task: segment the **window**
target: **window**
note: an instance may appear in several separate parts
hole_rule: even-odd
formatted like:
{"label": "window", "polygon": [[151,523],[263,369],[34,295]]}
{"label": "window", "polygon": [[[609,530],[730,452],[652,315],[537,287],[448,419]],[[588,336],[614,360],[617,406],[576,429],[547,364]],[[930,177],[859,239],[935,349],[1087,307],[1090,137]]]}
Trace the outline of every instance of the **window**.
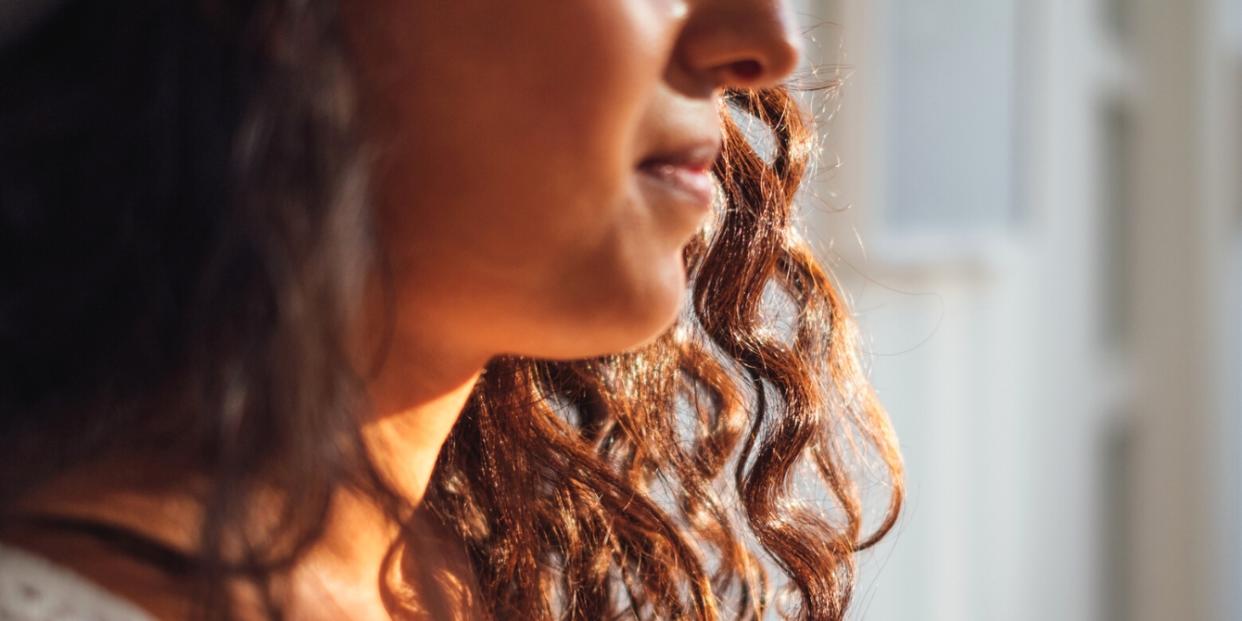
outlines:
{"label": "window", "polygon": [[1016,220],[1015,171],[1017,1],[1011,0],[894,0],[889,11],[891,68],[887,101],[890,132],[887,146],[891,194],[884,224],[898,232],[970,232],[1004,230]]}

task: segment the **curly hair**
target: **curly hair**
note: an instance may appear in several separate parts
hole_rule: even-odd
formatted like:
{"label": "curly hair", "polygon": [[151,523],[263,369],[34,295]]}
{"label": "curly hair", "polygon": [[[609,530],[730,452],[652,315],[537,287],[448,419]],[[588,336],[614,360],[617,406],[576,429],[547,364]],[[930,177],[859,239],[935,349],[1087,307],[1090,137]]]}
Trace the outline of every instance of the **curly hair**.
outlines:
{"label": "curly hair", "polygon": [[[163,473],[142,484],[175,485],[191,474],[210,482],[194,491],[205,510],[197,551],[187,555],[133,533],[111,532],[128,552],[198,580],[205,615],[230,617],[226,582],[241,576],[262,588],[272,617],[281,616],[275,581],[321,536],[333,493],[348,487],[372,497],[397,523],[408,524],[413,510],[369,456],[359,425],[366,374],[352,365],[343,345],[365,276],[385,269],[369,222],[365,150],[335,0],[224,0],[207,4],[136,0],[121,10],[104,3],[71,0],[0,51],[0,316],[0,520],[19,520],[19,500],[59,473],[105,458],[137,455]],[[851,599],[856,553],[874,544],[895,525],[902,499],[902,466],[892,430],[865,377],[846,303],[795,228],[793,200],[815,151],[812,125],[786,88],[728,91],[720,107],[727,143],[714,171],[723,193],[716,219],[684,250],[692,301],[673,328],[639,350],[572,362],[501,356],[489,362],[444,447],[423,503],[432,516],[464,542],[491,615],[519,619],[762,619],[771,610],[810,620],[841,620]],[[890,500],[879,524],[866,533],[859,477],[874,456],[884,468]],[[254,496],[280,489],[280,511],[269,527],[256,530],[245,510]],[[773,138],[772,154],[759,154],[733,117],[761,122]],[[394,584],[385,603],[396,613],[404,605]],[[813,481],[828,493],[817,503],[806,488]],[[775,569],[789,598],[776,597]],[[399,537],[388,560],[402,560]]]}

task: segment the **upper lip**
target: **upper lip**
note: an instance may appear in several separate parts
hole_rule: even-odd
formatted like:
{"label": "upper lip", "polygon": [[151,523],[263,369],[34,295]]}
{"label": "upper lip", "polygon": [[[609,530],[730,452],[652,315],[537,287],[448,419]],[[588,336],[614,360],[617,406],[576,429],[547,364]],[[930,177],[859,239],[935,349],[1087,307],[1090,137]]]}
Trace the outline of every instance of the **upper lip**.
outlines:
{"label": "upper lip", "polygon": [[668,165],[688,168],[696,170],[706,170],[711,168],[720,154],[722,147],[722,141],[719,137],[685,140],[671,145],[665,148],[659,149],[639,163],[640,168],[655,166]]}

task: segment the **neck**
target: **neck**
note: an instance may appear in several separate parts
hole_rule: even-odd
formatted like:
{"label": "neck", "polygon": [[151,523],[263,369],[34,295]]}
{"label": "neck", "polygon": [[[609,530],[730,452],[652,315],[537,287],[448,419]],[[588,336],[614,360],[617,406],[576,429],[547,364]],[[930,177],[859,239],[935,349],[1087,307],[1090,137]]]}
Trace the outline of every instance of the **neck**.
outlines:
{"label": "neck", "polygon": [[486,358],[456,359],[439,352],[426,351],[387,362],[368,386],[372,408],[371,416],[363,425],[363,435],[377,464],[407,499],[416,504],[421,501],[432,474],[438,455],[481,375]]}
{"label": "neck", "polygon": [[[373,460],[397,491],[415,506],[420,504],[431,478],[438,455],[482,373],[487,358],[470,358],[425,348],[415,352],[403,346],[403,357],[386,361],[378,375],[367,384],[372,408],[363,426],[363,436]],[[337,495],[323,535],[295,573],[295,579],[312,590],[323,589],[347,609],[360,610],[373,609],[377,618],[383,618],[374,589],[397,533],[396,525],[372,501],[342,489]],[[461,585],[473,584],[463,549],[420,510],[414,515],[415,540],[406,542],[419,560],[405,577],[424,609],[441,611],[435,618],[458,618],[444,615],[467,604],[469,589]]]}

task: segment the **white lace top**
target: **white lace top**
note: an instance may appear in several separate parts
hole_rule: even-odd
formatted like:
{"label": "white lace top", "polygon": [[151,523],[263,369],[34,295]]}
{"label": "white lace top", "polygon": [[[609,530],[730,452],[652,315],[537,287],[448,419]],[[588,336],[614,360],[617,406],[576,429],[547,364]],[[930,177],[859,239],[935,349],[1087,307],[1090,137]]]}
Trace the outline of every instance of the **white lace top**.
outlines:
{"label": "white lace top", "polygon": [[16,548],[0,544],[0,621],[152,621],[152,617],[137,607],[113,595],[82,577],[47,560]]}

